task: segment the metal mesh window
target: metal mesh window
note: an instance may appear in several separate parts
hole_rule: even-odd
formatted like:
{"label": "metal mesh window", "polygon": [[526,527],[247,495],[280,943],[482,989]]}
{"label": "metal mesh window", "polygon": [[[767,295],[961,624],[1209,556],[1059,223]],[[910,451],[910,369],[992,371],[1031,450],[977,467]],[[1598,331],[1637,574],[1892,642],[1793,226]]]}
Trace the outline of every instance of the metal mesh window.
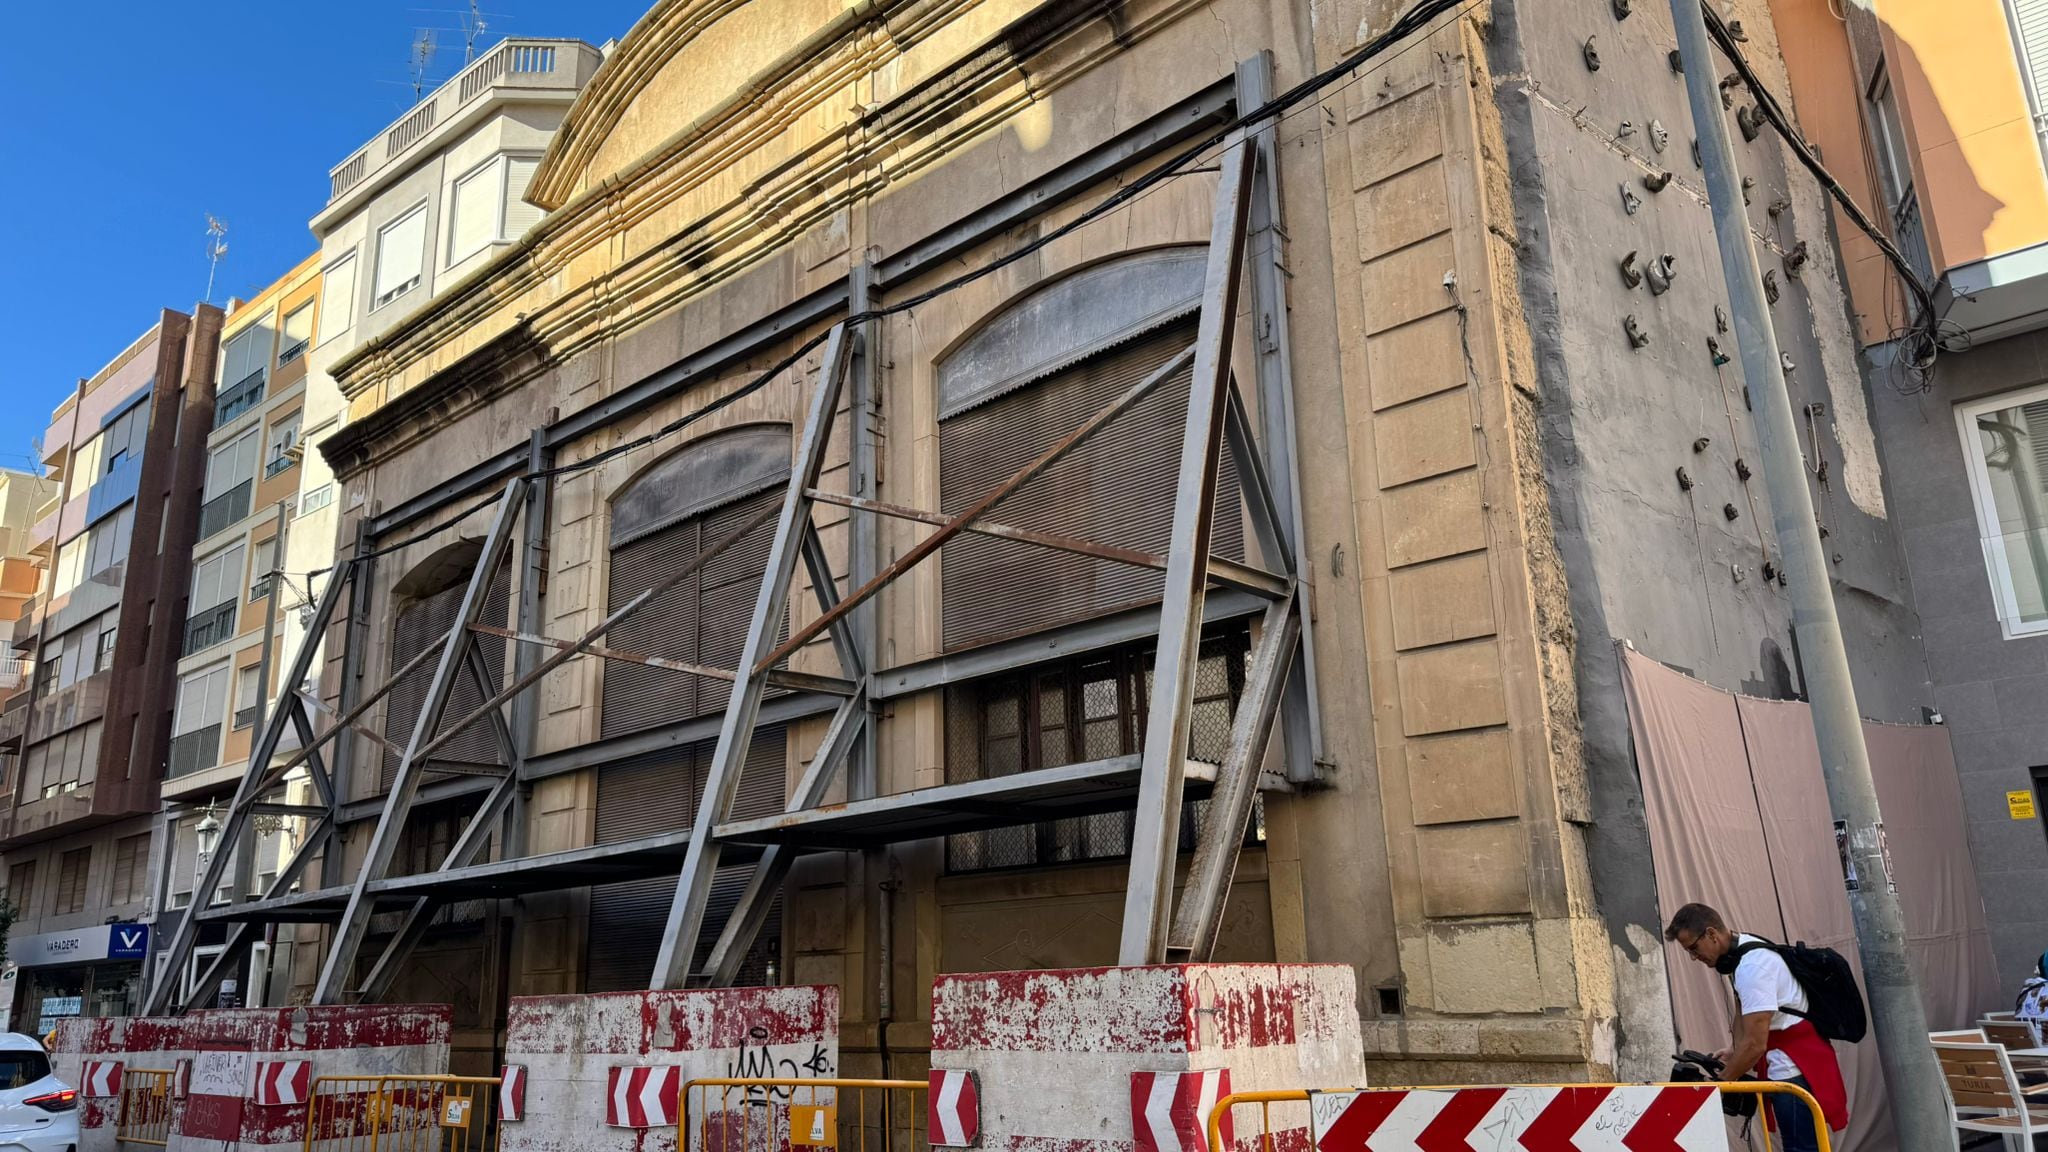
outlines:
{"label": "metal mesh window", "polygon": [[[1149,644],[1031,668],[1016,673],[949,686],[946,691],[946,774],[949,782],[978,780],[1140,753],[1154,652]],[[1119,858],[1129,854],[1133,815],[1114,812],[947,836],[947,867],[959,872]],[[1210,635],[1201,646],[1190,718],[1189,758],[1219,764],[1227,748],[1234,710],[1243,690],[1249,635],[1242,627]],[[1179,845],[1190,851],[1209,805],[1204,800],[1184,805]],[[1261,817],[1255,812],[1250,835],[1257,837]]]}
{"label": "metal mesh window", "polygon": [[[391,667],[397,668],[430,646],[438,646],[457,619],[467,584],[466,571],[463,580],[410,601],[399,609],[393,631]],[[384,731],[387,743],[382,760],[378,792],[388,791],[396,777],[398,763],[413,732],[439,660],[430,657],[394,683],[387,697]],[[472,723],[432,755],[429,772],[498,771],[502,763],[487,716]],[[476,710],[487,699],[467,671],[458,671],[437,736]],[[482,622],[502,627],[508,622],[510,570],[502,566],[488,591],[479,618]],[[478,641],[487,675],[495,686],[503,681],[506,640],[479,635]]]}
{"label": "metal mesh window", "polygon": [[[605,845],[691,828],[716,743],[705,741],[675,750],[651,753],[600,768],[594,841]],[[670,875],[591,889],[585,992],[633,990],[646,988],[656,961],[677,881]],[[788,751],[782,727],[759,728],[752,740],[733,805],[733,819],[767,815],[784,810]],[[701,970],[751,874],[752,864],[718,869],[691,971]],[[778,897],[742,968],[737,984],[761,985],[781,935],[781,901]]]}
{"label": "metal mesh window", "polygon": [[[1086,443],[995,506],[991,520],[1164,555],[1169,548],[1190,374],[1184,369],[1107,424]],[[957,514],[1193,343],[1194,324],[1183,322],[1118,345],[948,416],[939,425],[940,499],[943,512]],[[955,538],[941,549],[942,643],[950,651],[1024,634],[1158,600],[1164,583],[1159,571],[972,533]],[[1235,471],[1226,445],[1218,469],[1211,551],[1234,560],[1244,557],[1243,520]]]}

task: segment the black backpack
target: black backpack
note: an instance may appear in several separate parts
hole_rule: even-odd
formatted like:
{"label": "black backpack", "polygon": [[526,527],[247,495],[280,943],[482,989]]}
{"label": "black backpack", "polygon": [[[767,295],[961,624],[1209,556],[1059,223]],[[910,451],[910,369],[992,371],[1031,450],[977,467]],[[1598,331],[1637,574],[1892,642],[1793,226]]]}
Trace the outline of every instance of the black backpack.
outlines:
{"label": "black backpack", "polygon": [[1789,945],[1758,940],[1735,945],[1731,952],[1737,963],[1745,953],[1764,947],[1778,953],[1805,994],[1809,1005],[1804,1012],[1781,1006],[1781,1011],[1808,1020],[1822,1038],[1855,1044],[1867,1034],[1867,1016],[1863,998],[1848,961],[1833,948],[1807,946],[1803,942]]}

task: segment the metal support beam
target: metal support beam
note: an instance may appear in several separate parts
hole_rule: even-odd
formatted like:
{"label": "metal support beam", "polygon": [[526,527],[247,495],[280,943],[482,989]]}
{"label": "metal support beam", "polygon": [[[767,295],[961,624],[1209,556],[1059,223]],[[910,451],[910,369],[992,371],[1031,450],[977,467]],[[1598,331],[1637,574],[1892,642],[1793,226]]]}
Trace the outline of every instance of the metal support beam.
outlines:
{"label": "metal support beam", "polygon": [[[522,632],[479,623],[471,626],[471,632],[507,639],[526,647],[551,648],[561,652],[587,655],[606,660],[630,663],[730,682],[736,679],[738,671],[708,665]],[[770,685],[802,691],[825,692],[842,696],[851,695],[857,682],[849,679],[774,669],[768,673]],[[483,712],[481,706],[473,716]]]}
{"label": "metal support beam", "polygon": [[[543,601],[550,557],[548,537],[554,481],[547,473],[555,458],[544,429],[535,429],[529,441],[527,467],[531,487],[527,497],[514,627],[532,633],[544,632]],[[521,692],[511,699],[511,727],[521,747],[530,751],[537,744],[540,709],[537,694]],[[528,819],[526,808],[530,789],[520,787],[511,798],[504,833],[504,851],[507,856],[523,856],[527,853]],[[540,652],[521,646],[513,657],[513,678],[516,683],[528,676],[541,658]]]}
{"label": "metal support beam", "polygon": [[1240,131],[1231,135],[1221,160],[1184,435],[1178,469],[1173,526],[1142,757],[1142,774],[1133,829],[1131,858],[1118,961],[1126,966],[1165,962],[1183,791],[1188,724],[1209,569],[1211,525],[1229,381],[1254,151]]}
{"label": "metal support beam", "polygon": [[[881,483],[882,357],[883,323],[873,321],[860,327],[850,367],[848,385],[849,493],[854,499],[879,500]],[[880,525],[878,516],[855,508],[848,513],[847,574],[849,589],[861,586],[873,578],[881,562]],[[871,712],[868,722],[862,725],[847,768],[848,798],[861,799],[877,795],[880,785],[878,718]],[[875,603],[859,605],[849,616],[856,662],[841,668],[850,675],[863,676],[879,666],[880,634]],[[854,268],[849,281],[849,307],[852,314],[861,315],[876,308],[874,267],[865,261]]]}
{"label": "metal support beam", "polygon": [[1274,602],[1264,617],[1261,634],[1234,717],[1229,742],[1199,837],[1188,881],[1174,918],[1168,956],[1204,963],[1212,958],[1227,898],[1257,794],[1261,765],[1298,645],[1301,621],[1292,597]]}
{"label": "metal support beam", "polygon": [[[1300,615],[1300,637],[1281,715],[1288,781],[1301,786],[1322,780],[1324,755],[1312,625],[1313,571],[1306,554],[1292,377],[1287,284],[1291,277],[1285,265],[1283,214],[1276,118],[1257,125],[1251,138],[1256,152],[1247,238],[1253,336],[1264,464],[1271,500],[1291,563],[1283,569],[1303,583],[1295,604]],[[1261,107],[1273,97],[1273,65],[1270,53],[1262,52],[1240,63],[1236,74],[1237,104],[1241,111]]]}
{"label": "metal support beam", "polygon": [[[280,708],[267,718],[255,740],[222,829],[221,845],[236,844],[251,818],[253,806],[268,786],[262,783],[288,721],[289,709]],[[159,1013],[169,1004],[169,973],[183,973],[196,938],[197,914],[220,884],[228,852],[217,850],[209,859],[192,904],[178,920],[168,951],[164,980],[152,977],[143,1005],[144,1015]],[[345,569],[334,572],[315,610],[313,630],[324,628],[332,615],[349,572]],[[287,683],[299,684],[309,672],[316,644],[301,644],[289,670]]]}
{"label": "metal support beam", "polygon": [[[188,995],[179,998],[178,1005],[183,1011],[202,1006],[229,970],[240,962],[242,956],[253,940],[253,925],[238,922],[230,928],[222,949],[202,972]],[[334,827],[330,819],[321,818],[307,832],[306,837],[270,884],[263,898],[268,899],[287,892],[303,873],[315,854],[325,858]],[[162,978],[165,983],[173,983],[181,978],[188,961],[177,960],[165,964]],[[187,917],[196,917],[208,901],[202,892],[194,892],[194,903],[187,909]]]}
{"label": "metal support beam", "polygon": [[[722,848],[712,831],[727,816],[751,745],[768,671],[778,659],[766,654],[787,615],[789,593],[813,506],[806,492],[815,487],[824,467],[831,431],[856,335],[843,323],[834,328],[825,348],[817,385],[780,510],[775,535],[739,663],[739,672],[722,719],[719,737],[692,826],[692,834],[650,985],[654,989],[684,988]],[[831,625],[836,608],[822,613],[810,636]]]}
{"label": "metal support beam", "polygon": [[374,902],[367,887],[386,873],[427,764],[426,753],[445,712],[466,647],[474,642],[468,628],[478,617],[495,575],[511,547],[513,522],[528,488],[522,479],[508,483],[450,634],[441,646],[438,663],[371,840],[314,991],[315,1004],[343,1003],[356,956],[368,931]]}

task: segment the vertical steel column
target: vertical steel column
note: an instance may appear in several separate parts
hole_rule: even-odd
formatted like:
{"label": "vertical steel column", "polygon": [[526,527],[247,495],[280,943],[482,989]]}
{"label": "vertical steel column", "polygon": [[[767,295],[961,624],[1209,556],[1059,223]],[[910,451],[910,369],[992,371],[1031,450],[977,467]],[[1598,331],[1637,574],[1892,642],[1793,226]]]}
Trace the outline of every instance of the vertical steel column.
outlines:
{"label": "vertical steel column", "polygon": [[1242,132],[1234,132],[1221,159],[1183,444],[1179,464],[1173,527],[1146,728],[1119,955],[1120,965],[1159,964],[1166,961],[1193,682],[1198,658],[1217,473],[1225,420],[1254,151]]}
{"label": "vertical steel column", "polygon": [[[367,515],[357,525],[352,574],[347,620],[342,631],[342,669],[336,705],[340,717],[350,717],[359,705],[366,673],[369,622],[378,560],[374,553]],[[331,777],[334,794],[331,842],[339,847],[339,805],[343,796],[351,795],[356,778],[358,735],[350,724],[342,723],[334,736]],[[330,887],[343,882],[343,864],[337,850],[323,854],[320,871],[320,887]],[[307,647],[316,644],[309,631]]]}
{"label": "vertical steel column", "polygon": [[[1311,566],[1303,552],[1305,538],[1292,381],[1283,216],[1275,117],[1257,125],[1253,138],[1258,161],[1253,175],[1248,235],[1254,345],[1263,454],[1288,554],[1286,570],[1301,582],[1296,599],[1300,638],[1287,684],[1281,719],[1288,781],[1301,785],[1321,780],[1324,755],[1313,632],[1309,618],[1313,603]],[[1240,115],[1264,105],[1273,95],[1273,63],[1267,51],[1241,62],[1237,71],[1237,103]]]}
{"label": "vertical steel column", "polygon": [[[879,442],[882,404],[881,321],[871,320],[852,327],[858,338],[854,345],[849,384],[849,495],[859,499],[879,499],[881,462]],[[871,511],[849,510],[847,575],[849,590],[861,587],[874,577],[880,565],[879,516]],[[848,799],[866,799],[879,794],[878,725],[871,720],[862,726],[848,774]],[[854,642],[864,673],[879,666],[878,605],[872,599],[859,605],[849,614]],[[864,262],[854,269],[851,279],[849,311],[856,316],[874,309],[872,264]]]}
{"label": "vertical steel column", "polygon": [[[554,454],[546,445],[545,428],[535,428],[530,438],[527,467],[531,479],[526,506],[516,621],[517,630],[535,635],[544,633],[543,600],[550,557],[548,541],[553,482],[546,473],[554,464]],[[522,785],[513,792],[507,815],[503,851],[506,857],[524,857],[527,853],[529,787]],[[512,699],[511,730],[521,749],[531,751],[538,736],[539,706],[537,692],[523,692]],[[536,646],[515,645],[514,662],[514,683],[522,682],[540,662],[543,655]]]}
{"label": "vertical steel column", "polygon": [[750,747],[767,676],[760,662],[773,648],[787,611],[789,590],[810,522],[812,500],[807,494],[821,474],[849,359],[852,335],[842,322],[831,334],[778,520],[776,532],[699,806],[650,986],[655,989],[686,988],[713,878],[722,852],[714,828],[728,815]]}
{"label": "vertical steel column", "polygon": [[[195,939],[198,913],[209,903],[207,894],[218,890],[228,853],[217,849],[211,856],[192,903],[179,919],[170,944],[163,979],[153,979],[144,1000],[143,1015],[155,1014],[167,1006],[169,986],[184,972]],[[259,783],[266,774],[288,719],[287,709],[278,709],[268,718],[255,741],[222,830],[221,845],[235,844],[249,822],[253,807],[259,798]],[[315,611],[314,628],[324,628],[332,614],[348,571],[336,570]],[[302,680],[310,667],[315,646],[305,643],[295,655],[290,672],[293,683]]]}
{"label": "vertical steel column", "polygon": [[474,640],[469,628],[480,612],[499,565],[505,561],[511,542],[513,520],[526,493],[526,480],[517,477],[508,483],[483,549],[441,653],[415,725],[335,934],[314,992],[314,1004],[341,1004],[350,991],[346,986],[369,925],[375,901],[367,887],[385,875],[426,766],[415,759],[440,724],[466,649]]}

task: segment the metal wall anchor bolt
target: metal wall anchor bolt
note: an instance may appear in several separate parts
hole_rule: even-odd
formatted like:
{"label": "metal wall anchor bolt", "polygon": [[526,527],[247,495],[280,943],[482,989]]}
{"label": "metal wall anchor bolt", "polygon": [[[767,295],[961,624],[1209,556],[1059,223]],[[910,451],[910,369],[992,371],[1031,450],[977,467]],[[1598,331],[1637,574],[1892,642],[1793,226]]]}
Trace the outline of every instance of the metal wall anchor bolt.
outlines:
{"label": "metal wall anchor bolt", "polygon": [[1662,295],[1670,289],[1675,273],[1675,255],[1665,254],[1651,261],[1644,274],[1653,295]]}
{"label": "metal wall anchor bolt", "polygon": [[1596,72],[1600,69],[1601,63],[1599,53],[1596,46],[1595,37],[1589,35],[1582,48],[1582,53],[1585,65],[1590,72]]}
{"label": "metal wall anchor bolt", "polygon": [[1740,481],[1747,482],[1753,474],[1746,461],[1738,457],[1734,463],[1734,469]]}
{"label": "metal wall anchor bolt", "polygon": [[1737,42],[1747,42],[1748,38],[1740,20],[1732,20],[1727,23],[1727,28],[1730,38]]}
{"label": "metal wall anchor bolt", "polygon": [[1763,285],[1768,304],[1774,304],[1778,301],[1780,293],[1775,269],[1767,269],[1763,275]]}
{"label": "metal wall anchor bolt", "polygon": [[1662,154],[1668,145],[1669,131],[1662,125],[1660,120],[1653,119],[1648,129],[1650,140],[1655,151]]}
{"label": "metal wall anchor bolt", "polygon": [[1766,581],[1776,581],[1780,579],[1780,574],[1774,562],[1767,560],[1761,565],[1761,574]]}
{"label": "metal wall anchor bolt", "polygon": [[1714,308],[1715,332],[1724,334],[1729,331],[1729,319],[1726,312],[1722,306],[1716,304]]}
{"label": "metal wall anchor bolt", "polygon": [[1659,192],[1670,183],[1674,174],[1668,170],[1664,170],[1645,174],[1642,178],[1642,185],[1653,194]]}
{"label": "metal wall anchor bolt", "polygon": [[1784,267],[1789,276],[1797,277],[1810,258],[1809,244],[1806,240],[1802,240],[1783,256]]}
{"label": "metal wall anchor bolt", "polygon": [[1733,89],[1742,83],[1742,78],[1739,72],[1731,72],[1722,78],[1718,83],[1724,109],[1733,108]]}
{"label": "metal wall anchor bolt", "polygon": [[1830,531],[1824,523],[1817,522],[1817,532],[1820,538],[1826,539],[1831,535]]}
{"label": "metal wall anchor bolt", "polygon": [[1790,200],[1782,196],[1773,200],[1767,209],[1768,214],[1774,218],[1780,216],[1791,207]]}
{"label": "metal wall anchor bolt", "polygon": [[1632,349],[1639,349],[1648,345],[1651,341],[1650,336],[1641,330],[1634,314],[1629,314],[1624,321],[1624,328]]}
{"label": "metal wall anchor bolt", "polygon": [[1620,123],[1617,132],[1617,138],[1627,138],[1633,135],[1636,130],[1636,126],[1632,120],[1625,120]]}
{"label": "metal wall anchor bolt", "polygon": [[1686,468],[1682,466],[1676,469],[1676,478],[1681,491],[1689,491],[1693,489],[1694,483]]}
{"label": "metal wall anchor bolt", "polygon": [[1754,177],[1744,176],[1741,183],[1741,190],[1745,207],[1752,203],[1751,194],[1756,184]]}
{"label": "metal wall anchor bolt", "polygon": [[1620,187],[1620,192],[1625,213],[1629,215],[1635,214],[1642,202],[1627,185],[1623,183]]}
{"label": "metal wall anchor bolt", "polygon": [[1781,351],[1780,357],[1781,369],[1784,373],[1789,374],[1796,371],[1796,364],[1788,352]]}
{"label": "metal wall anchor bolt", "polygon": [[1763,120],[1753,105],[1745,105],[1735,113],[1738,125],[1746,142],[1753,142],[1760,133]]}
{"label": "metal wall anchor bolt", "polygon": [[1632,12],[1632,0],[1612,0],[1612,10],[1616,20],[1625,20]]}
{"label": "metal wall anchor bolt", "polygon": [[1678,74],[1683,74],[1683,65],[1682,56],[1679,50],[1673,49],[1667,53],[1667,62],[1672,72]]}
{"label": "metal wall anchor bolt", "polygon": [[1696,439],[1692,444],[1692,451],[1697,454],[1703,452],[1711,443],[1711,437],[1701,436]]}
{"label": "metal wall anchor bolt", "polygon": [[1735,583],[1741,583],[1745,581],[1747,574],[1745,569],[1740,564],[1731,564],[1731,574],[1732,578]]}
{"label": "metal wall anchor bolt", "polygon": [[1642,271],[1635,268],[1634,264],[1637,254],[1636,250],[1631,250],[1622,259],[1619,266],[1622,278],[1628,288],[1633,289],[1641,285],[1644,278]]}
{"label": "metal wall anchor bolt", "polygon": [[1738,519],[1740,515],[1739,511],[1733,503],[1726,503],[1722,511],[1725,519],[1732,522]]}
{"label": "metal wall anchor bolt", "polygon": [[1707,345],[1713,366],[1718,368],[1730,362],[1730,357],[1721,349],[1718,340],[1710,335],[1707,339]]}

